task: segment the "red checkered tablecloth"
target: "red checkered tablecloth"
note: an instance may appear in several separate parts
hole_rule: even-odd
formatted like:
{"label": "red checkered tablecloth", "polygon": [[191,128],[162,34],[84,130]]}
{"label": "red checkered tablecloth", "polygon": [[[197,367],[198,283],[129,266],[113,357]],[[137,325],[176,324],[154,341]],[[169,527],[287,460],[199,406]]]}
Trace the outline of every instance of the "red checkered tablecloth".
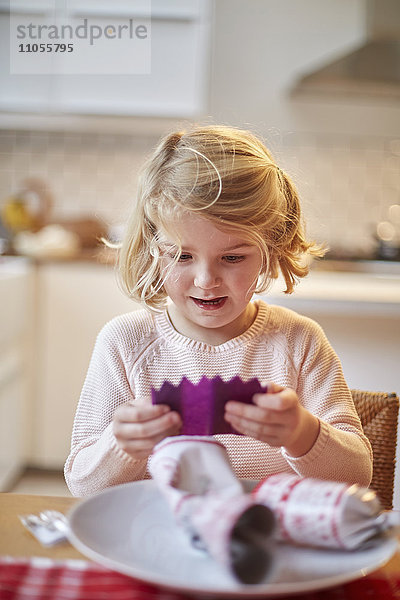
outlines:
{"label": "red checkered tablecloth", "polygon": [[[73,560],[55,561],[45,558],[35,558],[24,560],[9,558],[0,558],[0,600],[150,600],[187,600],[190,596],[169,591],[107,569],[86,561]],[[334,588],[290,597],[299,600],[400,600],[400,575],[390,578],[380,572]]]}

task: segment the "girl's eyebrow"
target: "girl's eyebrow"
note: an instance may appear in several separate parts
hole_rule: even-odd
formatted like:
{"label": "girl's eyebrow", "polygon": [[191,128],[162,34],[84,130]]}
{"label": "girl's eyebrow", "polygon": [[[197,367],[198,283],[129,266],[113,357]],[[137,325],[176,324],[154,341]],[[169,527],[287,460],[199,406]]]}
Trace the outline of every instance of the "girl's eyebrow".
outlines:
{"label": "girl's eyebrow", "polygon": [[[242,242],[244,243],[239,243],[232,246],[230,246],[221,250],[223,252],[228,252],[240,249],[252,248],[255,245],[250,243]],[[160,246],[164,248],[177,248],[177,244],[175,244],[172,242],[164,241],[160,241]],[[190,252],[191,250],[190,246],[182,246],[182,250],[184,250]]]}
{"label": "girl's eyebrow", "polygon": [[253,247],[253,244],[247,243],[240,243],[229,247],[224,250],[227,251],[232,251],[240,248],[248,248]]}

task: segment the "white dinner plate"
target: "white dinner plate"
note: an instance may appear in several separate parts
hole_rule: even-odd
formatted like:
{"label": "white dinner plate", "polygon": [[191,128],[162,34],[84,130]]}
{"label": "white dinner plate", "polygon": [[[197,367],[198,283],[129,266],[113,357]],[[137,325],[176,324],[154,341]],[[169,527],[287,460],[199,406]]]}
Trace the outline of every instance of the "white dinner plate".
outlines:
{"label": "white dinner plate", "polygon": [[246,585],[239,582],[222,566],[218,564],[203,551],[192,547],[184,531],[176,524],[168,506],[152,480],[129,483],[113,487],[78,503],[69,514],[70,540],[75,547],[89,558],[109,568],[147,582],[177,591],[193,594],[231,597],[264,597],[300,593],[327,588],[365,576],[385,564],[397,550],[397,540],[393,537],[383,537],[370,548],[353,552],[303,548],[278,543],[274,551],[274,567],[266,580],[258,584]]}

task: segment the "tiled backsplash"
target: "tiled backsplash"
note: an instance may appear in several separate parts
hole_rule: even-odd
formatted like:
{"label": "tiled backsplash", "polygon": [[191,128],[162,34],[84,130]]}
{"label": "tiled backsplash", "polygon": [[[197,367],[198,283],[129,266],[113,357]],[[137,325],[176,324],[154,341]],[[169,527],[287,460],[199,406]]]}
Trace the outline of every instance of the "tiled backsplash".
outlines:
{"label": "tiled backsplash", "polygon": [[400,201],[400,140],[383,138],[306,135],[288,135],[282,144],[282,161],[293,176],[301,193],[305,213],[307,217],[309,232],[320,240],[326,240],[332,248],[353,253],[367,253],[373,250],[375,244],[374,237],[377,223],[388,218],[388,207]]}
{"label": "tiled backsplash", "polygon": [[0,133],[0,196],[2,204],[12,193],[18,192],[25,177],[39,177],[48,183],[54,199],[51,217],[58,218],[78,217],[82,215],[94,215],[110,224],[117,224],[124,221],[129,207],[129,201],[135,192],[137,172],[145,156],[155,143],[154,139],[117,135],[36,132],[4,131]]}
{"label": "tiled backsplash", "polygon": [[[400,202],[400,139],[303,134],[267,135],[267,142],[278,161],[292,176],[300,191],[308,224],[308,232],[320,241],[326,241],[332,247],[354,252],[368,252],[374,245],[373,236],[377,221],[386,220],[389,206]],[[0,136],[0,203],[4,203],[10,195],[18,190],[24,178],[33,176],[42,178],[48,183],[54,196],[53,217],[58,218],[95,215],[111,226],[123,223],[129,210],[130,200],[135,194],[137,173],[145,157],[158,141],[154,138],[118,135],[11,131],[1,131]]]}

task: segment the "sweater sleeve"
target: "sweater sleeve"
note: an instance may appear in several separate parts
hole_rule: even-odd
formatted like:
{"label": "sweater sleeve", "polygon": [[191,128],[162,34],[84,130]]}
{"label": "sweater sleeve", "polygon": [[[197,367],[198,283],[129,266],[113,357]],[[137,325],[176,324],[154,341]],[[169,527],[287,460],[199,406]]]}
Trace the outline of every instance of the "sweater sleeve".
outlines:
{"label": "sweater sleeve", "polygon": [[320,419],[320,429],[318,438],[309,452],[302,456],[293,458],[282,448],[282,453],[287,462],[299,475],[352,483],[369,486],[372,475],[372,450],[368,438],[364,435],[359,417],[354,406],[351,393],[345,381],[340,361],[319,325],[311,320],[307,320],[308,324],[304,329],[303,341],[297,348],[298,372],[298,394],[303,406]]}
{"label": "sweater sleeve", "polygon": [[64,468],[65,479],[72,494],[76,496],[85,496],[110,486],[144,478],[146,474],[147,460],[134,460],[118,446],[112,427],[112,419],[116,408],[121,404],[134,401],[134,396],[126,375],[126,359],[122,340],[123,336],[119,335],[117,320],[113,320],[105,326],[98,335],[76,412],[72,433],[71,450]]}

